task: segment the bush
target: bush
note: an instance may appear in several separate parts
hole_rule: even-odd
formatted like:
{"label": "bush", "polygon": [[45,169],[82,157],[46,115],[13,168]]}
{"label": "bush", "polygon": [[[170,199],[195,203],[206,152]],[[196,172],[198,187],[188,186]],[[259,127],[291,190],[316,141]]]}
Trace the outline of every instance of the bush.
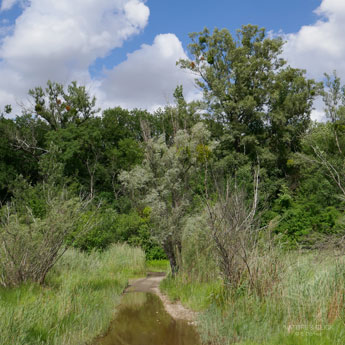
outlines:
{"label": "bush", "polygon": [[[318,245],[320,240],[324,237],[337,233],[343,229],[340,223],[341,215],[340,207],[342,206],[339,200],[330,195],[330,192],[326,195],[317,188],[319,183],[327,184],[327,181],[322,180],[317,183],[313,177],[309,177],[294,193],[283,186],[277,198],[274,202],[271,209],[264,214],[263,224],[268,224],[272,219],[276,218],[277,222],[274,230],[276,234],[280,234],[286,243],[293,247],[297,244],[307,247]],[[328,190],[332,191],[328,184]],[[327,190],[326,186],[322,189]]]}
{"label": "bush", "polygon": [[[87,203],[76,198],[72,198],[66,190],[62,190],[58,192],[47,193],[45,202],[47,206],[47,210],[44,217],[40,218],[35,217],[31,209],[27,207],[25,210],[16,207],[15,200],[2,209],[2,221],[0,227],[0,285],[6,287],[18,285],[26,281],[34,281],[42,284],[47,274],[66,250],[65,241],[67,236],[74,231],[75,227],[85,208]],[[87,231],[90,227],[93,220],[90,214],[88,220],[84,225],[83,232]]]}
{"label": "bush", "polygon": [[[91,251],[95,249],[100,250],[106,249],[110,244],[118,242],[123,243],[125,242],[135,247],[140,246],[145,252],[147,260],[156,260],[165,259],[166,257],[163,250],[155,240],[151,237],[150,230],[150,224],[149,217],[141,216],[137,212],[132,212],[128,214],[119,214],[114,210],[110,208],[107,208],[100,211],[97,216],[97,224],[91,231],[80,237],[74,242],[73,246],[81,249],[85,251]],[[88,221],[89,214],[84,214],[77,227],[74,236],[84,229],[84,223]],[[74,237],[72,236],[69,241],[73,241]]]}

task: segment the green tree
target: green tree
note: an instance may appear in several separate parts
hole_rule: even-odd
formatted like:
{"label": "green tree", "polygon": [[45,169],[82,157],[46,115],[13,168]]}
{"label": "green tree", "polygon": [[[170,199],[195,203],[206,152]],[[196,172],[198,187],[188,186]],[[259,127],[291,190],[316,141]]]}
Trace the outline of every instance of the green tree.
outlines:
{"label": "green tree", "polygon": [[50,125],[51,129],[56,130],[60,128],[65,128],[67,124],[72,123],[79,125],[95,115],[100,110],[95,108],[96,101],[95,97],[91,97],[86,90],[85,86],[78,86],[76,82],[73,82],[67,86],[67,91],[62,84],[49,81],[48,80],[46,89],[39,87],[29,90],[29,95],[33,98],[35,105],[34,109],[36,116],[45,120]]}
{"label": "green tree", "polygon": [[193,101],[188,103],[185,99],[183,93],[183,85],[178,85],[173,93],[175,104],[166,106],[165,108],[157,110],[149,121],[151,130],[153,129],[152,134],[158,136],[156,135],[164,134],[167,144],[172,143],[176,134],[179,129],[190,130],[197,122],[201,121],[200,108],[200,102]]}
{"label": "green tree", "polygon": [[120,179],[131,197],[136,207],[144,209],[148,205],[151,209],[151,218],[153,223],[152,234],[162,246],[169,260],[173,274],[177,272],[179,267],[178,259],[181,253],[182,233],[184,218],[192,209],[195,196],[193,188],[202,175],[205,164],[211,157],[212,147],[209,142],[210,133],[201,122],[192,127],[190,134],[187,130],[178,130],[172,144],[166,145],[164,134],[156,139],[150,139],[146,142],[145,155],[142,165],[138,165],[128,172],[121,172]]}
{"label": "green tree", "polygon": [[0,203],[8,201],[12,195],[11,185],[18,175],[22,175],[34,183],[38,180],[38,163],[40,155],[46,151],[40,147],[44,141],[45,125],[41,122],[37,122],[31,116],[27,115],[13,119],[9,119],[4,117],[0,117]]}
{"label": "green tree", "polygon": [[219,155],[226,160],[227,169],[231,168],[234,171],[249,160],[255,163],[259,156],[261,167],[269,170],[278,175],[283,176],[287,171],[286,163],[290,153],[300,150],[300,138],[309,126],[313,99],[318,91],[318,85],[312,80],[305,79],[305,71],[289,67],[281,57],[283,42],[281,38],[270,38],[266,36],[265,30],[252,25],[248,25],[237,31],[237,40],[225,29],[220,30],[215,29],[212,35],[206,27],[202,32],[190,34],[192,42],[188,47],[193,60],[180,60],[178,64],[183,68],[192,71],[196,76],[196,82],[203,92],[208,121],[212,134],[221,139]]}
{"label": "green tree", "polygon": [[[74,232],[90,203],[88,199],[81,199],[75,196],[65,185],[65,180],[63,174],[63,165],[57,161],[57,147],[52,145],[48,153],[40,158],[39,169],[43,182],[33,185],[20,176],[16,179],[14,188],[13,199],[0,209],[0,285],[7,287],[15,286],[27,281],[43,283],[48,272],[67,249],[66,241]],[[76,236],[81,236],[89,231],[93,227],[95,219],[95,212],[88,212],[88,217],[83,223],[83,229]],[[78,238],[74,236],[72,243]]]}
{"label": "green tree", "polygon": [[308,162],[312,163],[322,170],[324,174],[336,186],[343,197],[345,198],[345,168],[344,170],[345,159],[345,87],[341,85],[341,81],[334,71],[332,76],[326,74],[325,87],[322,93],[325,106],[325,113],[326,117],[329,121],[326,123],[319,123],[314,125],[304,139],[304,155],[301,156]]}

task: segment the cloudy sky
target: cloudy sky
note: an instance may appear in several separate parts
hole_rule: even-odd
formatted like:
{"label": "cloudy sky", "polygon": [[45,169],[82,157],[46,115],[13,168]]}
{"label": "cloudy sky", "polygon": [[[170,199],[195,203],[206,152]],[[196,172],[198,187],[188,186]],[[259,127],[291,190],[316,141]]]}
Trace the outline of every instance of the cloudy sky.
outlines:
{"label": "cloudy sky", "polygon": [[[175,64],[176,60],[187,56],[188,33],[201,30],[206,26],[210,28],[227,28],[234,33],[241,25],[250,23],[265,27],[269,31],[284,35],[286,42],[284,55],[291,65],[307,69],[310,77],[321,80],[324,72],[331,73],[335,68],[345,81],[345,0],[292,0],[288,1],[266,0],[215,0],[211,1],[150,0],[2,0],[0,10],[0,108],[9,103],[15,105],[25,101],[28,89],[45,84],[48,79],[66,84],[73,80],[87,86],[91,93],[96,95],[100,104],[104,107],[112,106],[137,107],[151,109],[171,102],[172,93],[177,84],[183,84],[187,100],[198,96],[191,75],[178,69]],[[313,115],[320,118],[320,108]]]}

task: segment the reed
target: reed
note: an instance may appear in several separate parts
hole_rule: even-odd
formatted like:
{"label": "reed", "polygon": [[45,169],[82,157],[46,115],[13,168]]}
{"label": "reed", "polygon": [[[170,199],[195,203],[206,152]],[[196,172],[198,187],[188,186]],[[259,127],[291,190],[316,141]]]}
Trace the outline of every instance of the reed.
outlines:
{"label": "reed", "polygon": [[97,336],[106,331],[114,315],[120,296],[130,277],[142,275],[145,273],[145,256],[142,250],[124,245],[115,245],[103,253],[97,252],[86,254],[70,248],[48,275],[45,286],[31,283],[24,284],[16,288],[0,290],[0,344],[13,345],[68,345],[89,344]]}

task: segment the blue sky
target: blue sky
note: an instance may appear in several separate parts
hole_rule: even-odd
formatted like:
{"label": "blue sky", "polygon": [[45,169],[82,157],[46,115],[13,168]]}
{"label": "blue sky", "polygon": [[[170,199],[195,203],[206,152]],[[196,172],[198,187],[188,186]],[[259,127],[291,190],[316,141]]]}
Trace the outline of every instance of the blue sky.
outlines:
{"label": "blue sky", "polygon": [[[44,85],[48,79],[66,84],[73,80],[87,86],[91,93],[95,95],[103,108],[112,106],[135,107],[153,109],[171,102],[173,90],[179,84],[183,84],[187,101],[201,96],[195,87],[194,76],[178,69],[175,63],[179,58],[187,58],[188,33],[202,30],[205,26],[211,29],[215,27],[228,29],[233,33],[244,24],[256,24],[275,34],[281,34],[286,42],[283,55],[291,66],[307,69],[308,76],[320,80],[325,72],[331,73],[335,68],[341,77],[345,78],[345,0],[240,0],[187,1],[177,0],[2,0],[0,10],[0,108],[9,103],[16,107],[27,102],[27,90],[38,85]],[[313,114],[314,118],[320,118],[323,109],[318,108]]]}
{"label": "blue sky", "polygon": [[321,0],[292,0],[288,1],[276,0],[243,0],[239,1],[233,0],[223,0],[203,1],[191,0],[187,1],[179,0],[148,0],[146,3],[150,10],[150,16],[148,24],[142,32],[138,35],[133,37],[124,43],[122,49],[115,49],[107,58],[99,59],[93,65],[90,71],[96,74],[104,64],[108,69],[126,59],[126,54],[140,48],[141,44],[146,43],[151,44],[157,34],[164,33],[173,33],[179,38],[186,50],[189,43],[188,33],[200,31],[205,27],[212,29],[215,27],[228,29],[233,33],[242,26],[249,23],[264,27],[269,31],[290,33],[298,31],[302,25],[306,25],[314,23],[317,17],[313,12],[320,4]]}

